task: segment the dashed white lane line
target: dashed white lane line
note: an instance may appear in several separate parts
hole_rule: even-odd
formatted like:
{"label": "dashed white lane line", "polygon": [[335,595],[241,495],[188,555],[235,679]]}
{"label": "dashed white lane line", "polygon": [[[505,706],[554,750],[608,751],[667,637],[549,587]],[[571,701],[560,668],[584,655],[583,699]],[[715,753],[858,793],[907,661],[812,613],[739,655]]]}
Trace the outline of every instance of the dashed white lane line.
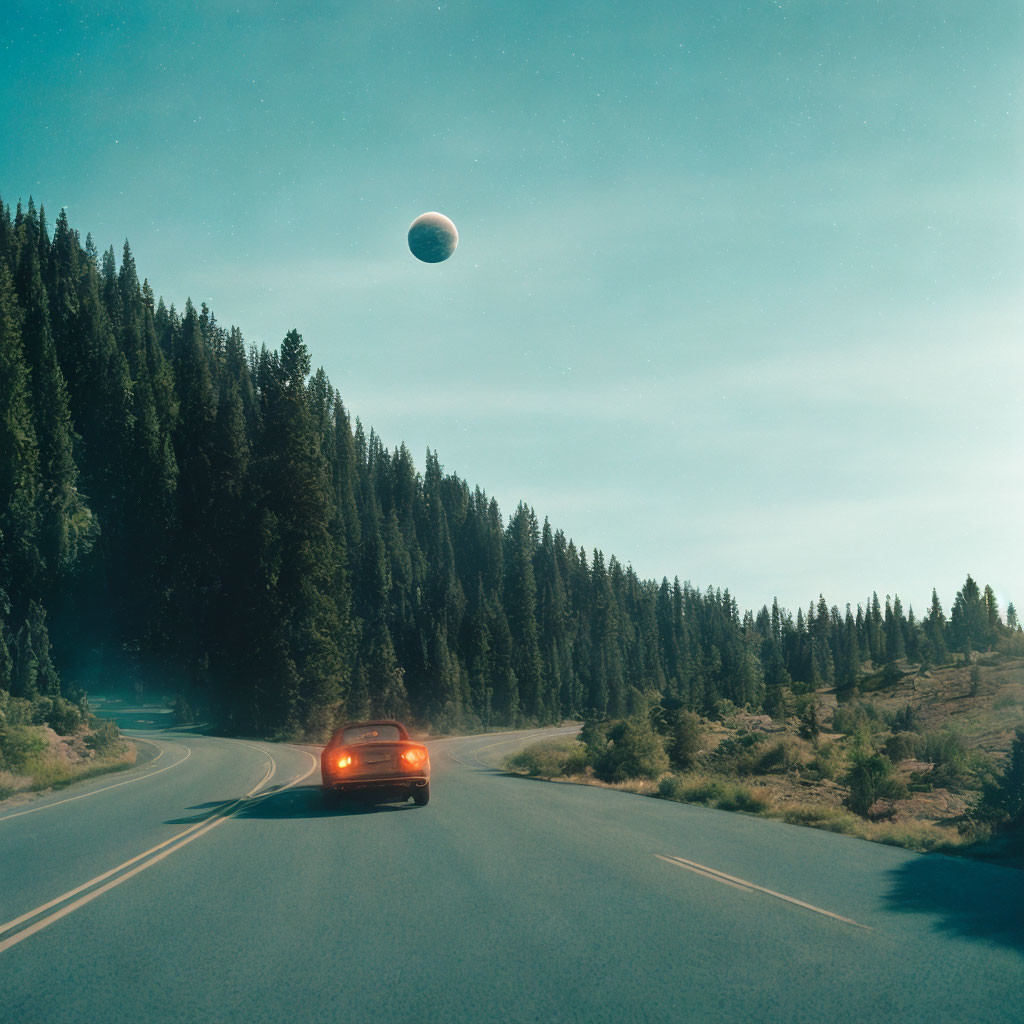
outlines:
{"label": "dashed white lane line", "polygon": [[[0,817],[0,822],[9,820],[62,805],[96,795],[100,793],[148,779],[176,767],[190,758],[192,752],[190,748],[185,746],[186,754],[176,762],[153,771],[148,771],[136,777],[96,789],[86,793],[56,801]],[[164,749],[160,753],[151,764],[156,762],[163,755]],[[141,737],[129,737],[133,740]],[[154,742],[146,740],[143,742]]]}
{"label": "dashed white lane line", "polygon": [[707,870],[684,864],[672,858],[656,855],[660,859],[679,867],[685,867],[695,873],[730,886],[745,892],[754,892],[753,887],[721,877]]}
{"label": "dashed white lane line", "polygon": [[864,930],[872,931],[869,927],[830,911],[823,909],[800,900],[725,873],[678,856],[666,856],[655,854],[658,859],[735,888],[747,891],[757,891],[819,914]]}
{"label": "dashed white lane line", "polygon": [[[304,780],[316,769],[318,762],[312,755],[304,751],[313,763],[306,772],[271,792],[255,795],[269,780],[276,770],[276,764],[271,756],[264,751],[271,763],[263,779],[244,796],[223,806],[208,817],[161,843],[106,872],[17,918],[0,926],[0,935],[87,890],[92,890],[46,917],[0,942],[0,954],[130,878],[152,866],[215,828],[246,807],[291,788]],[[111,879],[98,888],[91,888],[106,879]],[[132,865],[137,865],[129,871],[119,874]]]}

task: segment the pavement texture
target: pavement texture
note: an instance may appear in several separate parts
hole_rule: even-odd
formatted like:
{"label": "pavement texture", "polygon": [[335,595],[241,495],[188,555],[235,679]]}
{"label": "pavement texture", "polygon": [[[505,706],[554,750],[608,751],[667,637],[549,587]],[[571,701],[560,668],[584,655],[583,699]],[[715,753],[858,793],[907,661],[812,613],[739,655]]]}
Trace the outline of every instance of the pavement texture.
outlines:
{"label": "pavement texture", "polygon": [[327,811],[320,800],[318,748],[225,739],[170,727],[163,711],[108,703],[103,710],[157,752],[133,772],[100,778],[20,806],[0,805],[0,1020],[22,1023],[64,1021],[616,1021],[1021,1021],[1024,1003],[1024,873],[951,858],[926,856],[782,823],[590,787],[544,783],[507,775],[498,768],[506,755],[553,730],[534,730],[431,741],[432,788],[430,805],[352,803]]}

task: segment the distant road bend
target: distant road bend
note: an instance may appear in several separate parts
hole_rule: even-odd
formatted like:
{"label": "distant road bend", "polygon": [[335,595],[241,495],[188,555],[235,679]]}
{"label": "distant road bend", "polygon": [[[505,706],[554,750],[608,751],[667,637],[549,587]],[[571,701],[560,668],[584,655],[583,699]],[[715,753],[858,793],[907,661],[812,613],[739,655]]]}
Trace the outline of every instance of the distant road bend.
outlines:
{"label": "distant road bend", "polygon": [[104,708],[128,733],[155,746],[155,756],[127,774],[98,778],[21,806],[0,805],[0,1021],[473,1021],[1019,1021],[1024,992],[1024,872],[896,849],[779,823],[584,786],[548,784],[507,776],[497,768],[506,755],[539,736],[572,730],[532,730],[431,741],[432,797],[429,806],[352,804],[329,812],[320,803],[317,748],[226,739],[168,727],[161,710],[108,703]]}

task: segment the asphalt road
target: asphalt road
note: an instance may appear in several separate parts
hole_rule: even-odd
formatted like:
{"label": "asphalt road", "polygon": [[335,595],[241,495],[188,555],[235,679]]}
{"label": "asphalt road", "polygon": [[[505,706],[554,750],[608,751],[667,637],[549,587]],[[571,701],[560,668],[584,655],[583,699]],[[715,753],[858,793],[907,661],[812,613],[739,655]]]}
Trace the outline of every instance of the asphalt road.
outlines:
{"label": "asphalt road", "polygon": [[543,1021],[1020,1021],[1024,1015],[1024,873],[937,856],[926,856],[780,823],[587,787],[549,784],[505,776],[492,766],[538,731],[433,741],[431,803],[322,809],[314,749],[216,738],[165,728],[166,715],[114,708],[124,728],[149,737],[151,760],[129,773],[97,779],[23,806],[0,806],[0,1020],[22,1023],[66,1021]]}

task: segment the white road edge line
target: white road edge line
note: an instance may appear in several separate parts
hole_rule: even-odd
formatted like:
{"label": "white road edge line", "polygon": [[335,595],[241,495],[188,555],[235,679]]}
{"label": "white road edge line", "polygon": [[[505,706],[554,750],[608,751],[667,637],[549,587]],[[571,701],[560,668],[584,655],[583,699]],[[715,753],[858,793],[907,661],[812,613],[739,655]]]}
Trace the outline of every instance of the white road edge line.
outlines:
{"label": "white road edge line", "polygon": [[802,901],[717,870],[677,856],[666,857],[659,854],[654,855],[660,859],[733,886],[763,893],[803,908],[861,929],[871,931],[871,928],[845,917]]}
{"label": "white road edge line", "polygon": [[[0,943],[0,954],[8,949],[157,863],[218,826],[241,810],[266,798],[280,793],[304,780],[316,769],[318,763],[311,753],[304,751],[313,763],[308,771],[280,788],[257,796],[251,796],[274,773],[272,768],[260,784],[243,797],[228,805],[228,810],[218,812],[174,837],[96,878],[86,884],[0,928],[0,934],[21,922],[35,916],[65,899],[158,850],[162,852],[90,892]],[[167,849],[161,849],[180,839],[181,841]]]}
{"label": "white road edge line", "polygon": [[[87,793],[46,804],[0,817],[0,822],[44,810],[95,795],[116,788],[147,779],[177,766],[187,760],[191,755],[191,749],[183,744],[187,752],[185,756],[174,763],[153,771],[148,771],[136,777],[94,790]],[[154,763],[165,751],[161,750],[159,756],[150,763]],[[146,739],[145,742],[153,742]]]}
{"label": "white road edge line", "polygon": [[241,798],[226,802],[204,819],[174,836],[83,884],[24,914],[0,926],[0,935],[16,927],[20,924],[73,897],[112,876],[129,866],[181,839],[254,794],[273,776],[277,766],[269,753],[246,743],[264,754],[270,762],[270,766],[261,781]]}
{"label": "white road edge line", "polygon": [[220,815],[239,804],[261,788],[273,772],[271,767],[261,781],[244,796],[233,801],[226,802],[205,818],[174,836],[92,879],[36,908],[0,926],[0,935],[103,881],[152,854],[174,843],[207,824]]}

